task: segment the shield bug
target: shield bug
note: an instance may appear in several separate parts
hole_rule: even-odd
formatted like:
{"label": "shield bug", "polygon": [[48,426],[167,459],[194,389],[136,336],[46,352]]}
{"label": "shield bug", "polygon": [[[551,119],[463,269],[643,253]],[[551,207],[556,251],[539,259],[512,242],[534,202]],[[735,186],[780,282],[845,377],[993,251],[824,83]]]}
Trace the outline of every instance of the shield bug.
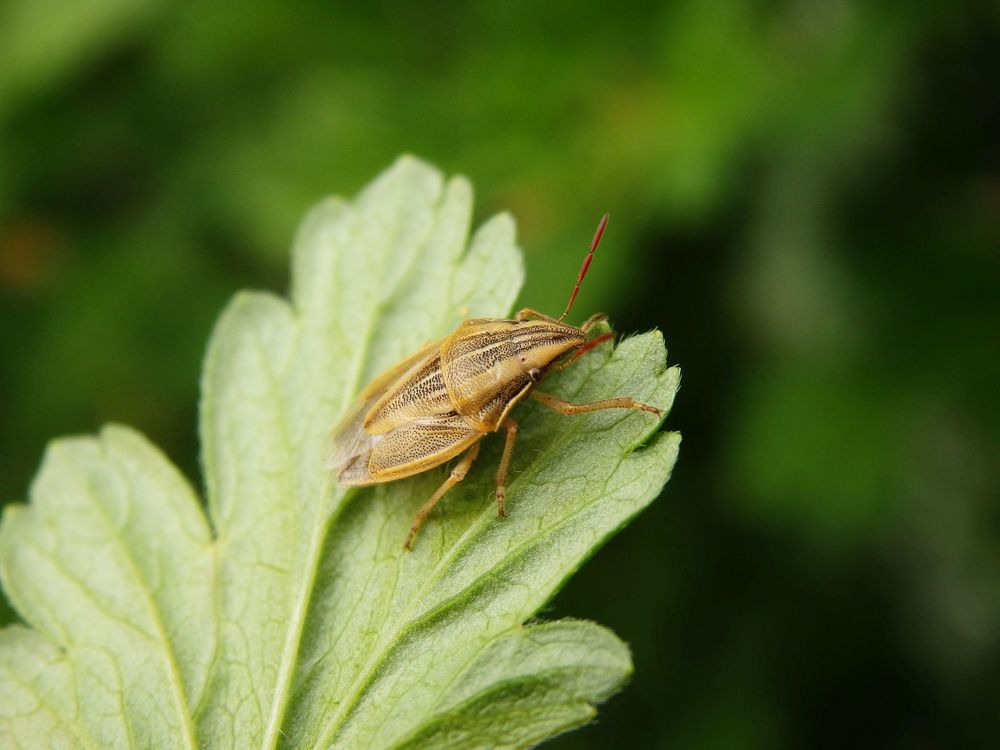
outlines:
{"label": "shield bug", "polygon": [[661,415],[660,409],[625,396],[581,404],[570,403],[535,389],[547,372],[564,367],[614,334],[609,332],[590,339],[590,330],[607,316],[596,314],[578,327],[563,323],[573,304],[607,224],[607,214],[601,220],[564,311],[557,319],[525,307],[512,319],[473,319],[464,321],[450,335],[428,344],[375,379],[361,393],[354,407],[335,430],[330,464],[342,485],[363,486],[406,478],[440,465],[465,452],[448,477],[417,512],[403,546],[409,550],[427,514],[449,489],[465,478],[477,457],[482,437],[504,429],[507,437],[496,477],[497,515],[505,516],[506,479],[519,427],[510,410],[529,395],[550,409],[565,415],[605,409],[634,409]]}

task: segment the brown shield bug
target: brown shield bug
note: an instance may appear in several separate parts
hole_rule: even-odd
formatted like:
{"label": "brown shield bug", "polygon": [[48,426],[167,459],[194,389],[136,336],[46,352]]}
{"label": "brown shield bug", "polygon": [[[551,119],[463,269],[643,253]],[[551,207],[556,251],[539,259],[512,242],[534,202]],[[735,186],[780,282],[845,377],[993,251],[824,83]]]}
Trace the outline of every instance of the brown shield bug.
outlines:
{"label": "brown shield bug", "polygon": [[588,340],[589,331],[607,316],[596,314],[578,327],[563,323],[573,304],[608,221],[607,213],[601,220],[564,311],[557,320],[529,308],[521,309],[512,320],[487,318],[466,320],[447,337],[430,343],[376,378],[361,392],[354,408],[334,431],[331,464],[341,485],[362,486],[397,480],[428,470],[466,452],[449,476],[417,512],[403,546],[408,550],[428,513],[452,486],[464,479],[476,459],[483,436],[504,429],[507,437],[496,477],[497,515],[504,517],[506,480],[519,425],[510,415],[512,408],[529,396],[564,416],[602,409],[634,409],[661,415],[660,409],[625,396],[581,404],[569,403],[535,388],[549,370],[560,369],[614,334],[609,332]]}

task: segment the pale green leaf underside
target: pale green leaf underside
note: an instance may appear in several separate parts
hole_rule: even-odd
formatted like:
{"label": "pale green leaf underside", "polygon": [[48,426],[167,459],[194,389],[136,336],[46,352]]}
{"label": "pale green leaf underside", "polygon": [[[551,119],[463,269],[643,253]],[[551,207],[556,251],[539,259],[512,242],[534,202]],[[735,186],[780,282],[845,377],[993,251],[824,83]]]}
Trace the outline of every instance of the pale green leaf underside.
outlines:
{"label": "pale green leaf underside", "polygon": [[[590,622],[570,621],[524,625],[595,548],[657,495],[676,459],[679,435],[661,432],[649,414],[615,411],[563,417],[530,403],[517,411],[522,428],[512,467],[507,519],[496,519],[491,492],[500,441],[488,438],[478,465],[432,514],[411,555],[400,549],[413,512],[443,479],[445,469],[360,491],[338,488],[324,469],[330,431],[359,388],[382,369],[469,317],[505,315],[522,281],[521,261],[509,216],[496,216],[468,238],[473,195],[465,179],[444,180],[434,168],[405,156],[351,202],[328,200],[309,213],[294,244],[290,301],[267,293],[240,293],[226,309],[212,336],[204,368],[201,423],[208,517],[184,479],[146,439],[124,427],[108,427],[96,438],[59,439],[49,447],[26,506],[9,506],[0,529],[0,572],[6,592],[28,625],[0,630],[0,748],[442,748],[525,747],[589,720],[599,702],[621,686],[632,668],[627,648],[612,633]],[[545,383],[547,389],[575,402],[627,394],[669,409],[680,375],[666,366],[662,338],[654,331],[595,351]]]}

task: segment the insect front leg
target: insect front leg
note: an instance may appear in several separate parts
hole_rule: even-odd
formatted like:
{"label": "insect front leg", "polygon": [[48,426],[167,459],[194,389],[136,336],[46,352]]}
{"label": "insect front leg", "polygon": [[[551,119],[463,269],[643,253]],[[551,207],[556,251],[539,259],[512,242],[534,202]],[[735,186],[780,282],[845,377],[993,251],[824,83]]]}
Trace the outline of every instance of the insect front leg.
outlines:
{"label": "insect front leg", "polygon": [[581,326],[581,330],[586,333],[597,324],[608,320],[608,315],[603,313],[596,313],[588,318]]}
{"label": "insect front leg", "polygon": [[416,512],[415,517],[403,546],[407,550],[412,551],[412,543],[414,538],[419,531],[425,518],[437,503],[446,493],[453,486],[464,479],[474,463],[479,453],[480,443],[476,441],[465,455],[453,469],[450,475],[445,481],[425,503]]}
{"label": "insect front leg", "polygon": [[574,363],[578,359],[585,354],[606,341],[613,340],[615,333],[609,332],[592,339],[583,345],[567,359],[560,363],[554,365],[549,369],[556,370],[562,370]]}
{"label": "insect front leg", "polygon": [[660,416],[664,412],[656,407],[637,401],[630,397],[620,397],[583,404],[575,404],[564,401],[554,396],[534,390],[531,395],[535,399],[554,411],[565,415],[569,415],[592,411],[616,408],[633,409],[648,412]]}
{"label": "insect front leg", "polygon": [[529,320],[542,320],[550,322],[559,322],[554,318],[531,308],[524,308],[519,310],[515,316],[515,320],[521,322]]}
{"label": "insect front leg", "polygon": [[516,421],[508,416],[501,425],[506,431],[506,440],[496,479],[496,490],[497,512],[498,517],[505,517],[505,499],[506,481],[513,448],[518,433],[519,427]]}

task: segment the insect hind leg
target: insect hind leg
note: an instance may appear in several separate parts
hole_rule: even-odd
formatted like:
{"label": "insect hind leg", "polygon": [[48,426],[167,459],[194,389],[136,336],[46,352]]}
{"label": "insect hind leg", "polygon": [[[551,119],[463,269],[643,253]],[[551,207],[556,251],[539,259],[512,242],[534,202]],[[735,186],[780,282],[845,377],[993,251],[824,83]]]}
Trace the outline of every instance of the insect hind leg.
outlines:
{"label": "insect hind leg", "polygon": [[513,449],[519,429],[517,422],[512,418],[507,416],[501,426],[507,431],[505,444],[496,479],[496,489],[497,517],[505,517],[505,497],[507,476]]}
{"label": "insect hind leg", "polygon": [[403,546],[406,550],[411,551],[413,540],[419,531],[426,517],[441,498],[456,484],[464,479],[474,463],[479,453],[480,443],[476,441],[454,468],[449,476],[445,481],[435,492],[417,511]]}

